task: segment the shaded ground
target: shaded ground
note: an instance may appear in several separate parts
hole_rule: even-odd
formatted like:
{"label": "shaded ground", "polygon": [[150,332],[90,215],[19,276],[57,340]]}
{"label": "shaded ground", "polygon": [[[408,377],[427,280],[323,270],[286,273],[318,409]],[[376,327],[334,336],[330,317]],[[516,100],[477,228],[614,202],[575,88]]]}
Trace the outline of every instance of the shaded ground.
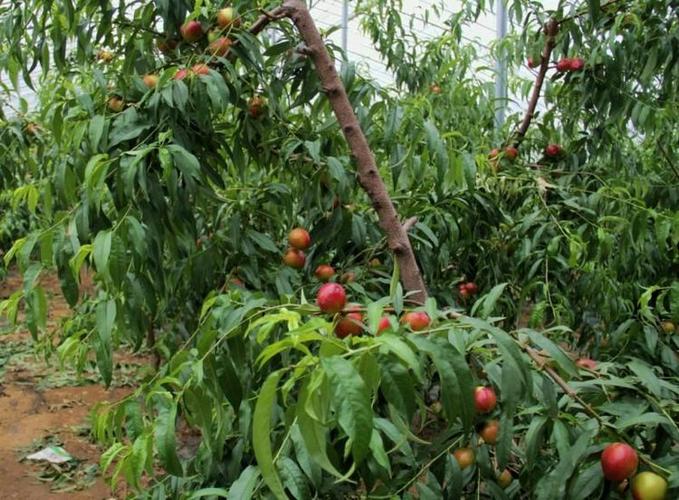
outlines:
{"label": "shaded ground", "polygon": [[[100,385],[97,372],[89,371],[79,376],[72,371],[60,369],[57,359],[52,359],[47,363],[33,353],[30,335],[26,332],[7,334],[8,324],[0,317],[0,343],[0,498],[29,500],[56,499],[108,499],[122,497],[111,493],[98,471],[98,461],[102,450],[90,441],[88,434],[88,414],[93,405],[102,401],[114,401],[128,393],[138,373],[150,365],[149,359],[117,354],[119,368],[116,378],[118,386],[107,390]],[[49,276],[41,281],[50,297],[49,329],[57,327],[59,319],[70,314],[70,310],[59,292],[57,277]],[[25,456],[46,446],[55,444],[61,446],[77,460],[57,466],[23,460]],[[0,301],[22,285],[21,277],[11,272],[4,281],[0,281]]]}

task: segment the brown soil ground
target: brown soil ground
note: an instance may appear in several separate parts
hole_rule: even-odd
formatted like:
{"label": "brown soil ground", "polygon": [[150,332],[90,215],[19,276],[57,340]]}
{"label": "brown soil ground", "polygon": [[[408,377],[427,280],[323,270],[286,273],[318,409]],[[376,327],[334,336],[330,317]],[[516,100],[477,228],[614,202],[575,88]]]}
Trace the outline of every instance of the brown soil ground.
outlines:
{"label": "brown soil ground", "polygon": [[[73,372],[61,369],[56,358],[47,362],[33,353],[30,336],[25,330],[12,333],[0,335],[0,498],[30,500],[57,499],[100,499],[123,498],[122,489],[114,495],[97,470],[100,455],[103,450],[89,439],[87,429],[89,411],[97,402],[117,400],[129,392],[132,376],[123,377],[125,386],[106,389],[101,385],[94,371],[79,377]],[[77,466],[63,468],[22,460],[26,455],[56,442],[79,461]],[[61,295],[58,281],[55,276],[47,276],[42,281],[49,298],[50,308],[48,330],[56,328],[60,319],[72,313]],[[21,276],[11,272],[0,284],[0,301],[22,286]],[[142,366],[148,366],[149,359],[124,354],[122,364],[128,368],[127,375]],[[0,333],[8,330],[7,322],[0,317]]]}

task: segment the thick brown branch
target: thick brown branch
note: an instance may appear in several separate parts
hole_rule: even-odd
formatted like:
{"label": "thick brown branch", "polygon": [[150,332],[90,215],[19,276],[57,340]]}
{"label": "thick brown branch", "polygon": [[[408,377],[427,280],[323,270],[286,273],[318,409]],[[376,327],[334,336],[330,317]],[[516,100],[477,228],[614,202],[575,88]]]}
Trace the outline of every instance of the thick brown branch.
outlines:
{"label": "thick brown branch", "polygon": [[514,147],[518,147],[523,140],[533,118],[540,96],[549,65],[552,52],[556,44],[556,34],[558,33],[559,23],[554,19],[550,19],[545,25],[544,31],[546,36],[545,43],[541,56],[541,60],[540,65],[533,89],[525,115],[515,135]]}
{"label": "thick brown branch", "polygon": [[344,87],[339,77],[332,59],[305,3],[300,0],[285,0],[281,8],[294,23],[305,43],[314,62],[318,76],[357,165],[359,183],[367,193],[378,216],[380,225],[387,238],[388,245],[394,254],[399,266],[403,285],[407,291],[412,292],[412,300],[423,304],[427,297],[427,291],[406,231],[401,223],[395,208],[377,168],[375,159],[353,109]]}

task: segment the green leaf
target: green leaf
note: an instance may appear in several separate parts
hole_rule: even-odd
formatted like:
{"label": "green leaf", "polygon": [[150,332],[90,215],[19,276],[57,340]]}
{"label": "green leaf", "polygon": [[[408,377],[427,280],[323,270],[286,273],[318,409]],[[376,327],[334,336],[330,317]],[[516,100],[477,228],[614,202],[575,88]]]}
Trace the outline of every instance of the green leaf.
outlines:
{"label": "green leaf", "polygon": [[506,414],[503,413],[499,426],[501,430],[499,439],[496,445],[496,457],[498,464],[498,469],[503,470],[506,466],[510,457],[511,449],[513,444],[514,432],[512,418]]}
{"label": "green leaf", "polygon": [[189,98],[188,92],[188,88],[183,81],[174,81],[172,85],[172,94],[173,100],[178,110],[184,111]]}
{"label": "green leaf", "polygon": [[97,340],[95,343],[95,347],[97,362],[97,367],[99,370],[106,386],[110,385],[112,377],[112,357],[113,349],[112,332],[116,317],[116,304],[114,300],[110,300],[97,303],[96,312]]}
{"label": "green leaf", "polygon": [[592,24],[595,24],[599,18],[601,13],[601,9],[600,0],[587,0],[588,4],[588,7]]}
{"label": "green leaf", "polygon": [[400,272],[397,260],[394,260],[393,269],[392,275],[390,283],[390,297],[397,315],[400,315],[403,309],[403,293],[400,282]]}
{"label": "green leaf", "polygon": [[583,432],[577,440],[560,459],[560,461],[554,469],[540,480],[535,489],[536,500],[554,500],[566,498],[566,487],[577,466],[582,460],[587,450],[592,438],[593,431],[589,430]]}
{"label": "green leaf", "polygon": [[379,301],[377,302],[372,302],[368,304],[366,314],[367,319],[366,324],[370,333],[377,334],[378,325],[382,315],[384,307],[384,303]]}
{"label": "green leaf", "polygon": [[93,248],[91,244],[86,244],[81,246],[75,256],[72,257],[69,262],[72,271],[75,276],[79,276],[81,271],[82,265],[87,257],[92,253]]}
{"label": "green leaf", "polygon": [[110,135],[110,142],[109,147],[113,147],[121,143],[138,137],[150,128],[151,128],[151,124],[142,122],[137,112],[134,108],[131,107],[119,114],[113,123],[113,128]]}
{"label": "green leaf", "polygon": [[481,310],[480,316],[485,319],[491,315],[496,305],[497,301],[502,294],[508,283],[502,283],[495,286],[486,294],[478,300],[477,300],[472,308],[471,315],[476,315],[480,307]]}
{"label": "green leaf", "polygon": [[98,151],[100,141],[103,135],[104,128],[105,122],[105,117],[101,115],[95,115],[90,121],[88,131],[88,135],[90,146],[94,152]]}
{"label": "green leaf", "polygon": [[339,193],[345,193],[349,187],[349,180],[344,167],[342,163],[337,158],[333,157],[328,157],[325,159],[328,166],[329,172],[333,179],[338,183]]}
{"label": "green leaf", "polygon": [[176,433],[175,429],[177,414],[177,407],[175,403],[167,397],[163,397],[158,408],[158,414],[156,418],[154,427],[155,443],[160,461],[162,465],[168,473],[177,476],[181,476],[183,472],[181,464],[177,455],[176,444]]}
{"label": "green leaf", "polygon": [[533,342],[548,353],[553,360],[557,363],[559,367],[570,376],[573,377],[577,375],[577,370],[575,364],[571,359],[562,349],[549,339],[538,332],[530,330],[532,331],[527,331],[528,335]]}
{"label": "green leaf", "polygon": [[445,477],[447,484],[446,490],[450,498],[462,498],[463,486],[463,477],[462,472],[457,461],[452,453],[448,453],[445,462]]}
{"label": "green leaf", "polygon": [[290,492],[295,500],[305,500],[311,498],[307,480],[299,466],[290,458],[286,456],[282,456],[277,465],[285,488]]}
{"label": "green leaf", "polygon": [[[518,397],[530,393],[532,386],[532,378],[528,368],[528,364],[523,358],[520,350],[510,335],[502,330],[494,327],[487,327],[487,329],[495,341],[503,357],[503,360],[506,365],[511,367],[512,373],[517,377],[510,381],[513,387],[511,392]],[[464,321],[470,321],[466,317]]]}
{"label": "green leaf", "polygon": [[15,292],[7,299],[0,302],[0,316],[5,314],[7,318],[13,326],[17,323],[17,318],[19,303],[24,296],[24,292],[20,289]]}
{"label": "green leaf", "polygon": [[443,179],[445,173],[449,167],[449,158],[446,146],[441,137],[438,129],[433,121],[427,120],[424,123],[424,129],[429,149],[433,154],[437,161],[437,179],[440,183]]}
{"label": "green leaf", "polygon": [[99,465],[100,463],[100,470],[105,474],[113,462],[120,453],[124,451],[128,451],[129,447],[120,442],[116,442],[112,445],[101,455]]}
{"label": "green leaf", "polygon": [[369,447],[376,462],[386,470],[389,476],[392,474],[390,461],[388,456],[385,450],[383,441],[380,433],[375,430],[372,434],[369,445]]}
{"label": "green leaf", "polygon": [[414,336],[413,341],[418,348],[430,356],[435,366],[441,381],[441,399],[447,419],[451,422],[459,418],[466,432],[472,428],[475,412],[473,398],[474,386],[471,372],[463,354],[447,342],[442,340],[430,340],[420,336]]}
{"label": "green leaf", "polygon": [[628,368],[638,377],[642,385],[643,385],[653,394],[658,397],[660,397],[662,393],[662,381],[658,378],[650,367],[642,361],[636,358],[627,363]]}
{"label": "green leaf", "polygon": [[571,481],[568,494],[569,500],[586,500],[592,498],[600,498],[600,494],[595,494],[595,491],[599,490],[604,483],[604,479],[600,461],[596,461],[583,470]]}
{"label": "green leaf", "polygon": [[26,313],[26,323],[34,341],[38,341],[38,331],[46,327],[47,313],[47,299],[44,288],[39,285],[35,285],[33,288],[25,293],[24,299],[27,306],[25,313]]}
{"label": "green leaf", "polygon": [[105,276],[109,274],[108,263],[111,250],[111,245],[112,235],[110,231],[103,231],[98,233],[93,244],[93,253],[92,253],[95,265],[98,272]]}
{"label": "green leaf", "polygon": [[537,461],[538,455],[542,447],[543,437],[544,432],[548,419],[543,416],[538,416],[533,418],[532,418],[528,429],[525,435],[526,465],[527,468],[532,468],[538,463]]}
{"label": "green leaf", "polygon": [[[205,488],[192,492],[189,498],[191,500],[207,497],[213,497],[228,498],[228,492],[222,488],[218,488],[212,487],[210,488]],[[248,497],[240,497],[243,498],[250,498]]]}
{"label": "green leaf", "polygon": [[322,365],[331,382],[334,396],[333,401],[335,405],[339,425],[349,438],[353,457],[356,464],[360,464],[368,453],[370,440],[373,430],[373,414],[371,404],[371,395],[369,389],[352,363],[346,359],[338,356],[322,359]]}
{"label": "green leaf", "polygon": [[319,465],[313,459],[309,453],[305,444],[297,422],[292,425],[290,435],[294,448],[294,452],[297,462],[315,487],[320,485],[322,478],[322,471]]}
{"label": "green leaf", "polygon": [[277,394],[277,385],[281,375],[280,372],[273,372],[267,378],[261,388],[254,410],[252,429],[252,444],[256,460],[260,468],[263,479],[269,487],[274,496],[280,500],[286,500],[287,498],[274,464],[271,442],[271,421]]}
{"label": "green leaf", "polygon": [[280,251],[271,239],[266,235],[262,233],[249,229],[248,229],[246,233],[249,238],[253,241],[261,248],[266,251],[278,254]]}
{"label": "green leaf", "polygon": [[382,365],[382,378],[380,386],[380,390],[388,402],[402,415],[410,422],[416,409],[417,404],[414,386],[414,383],[407,370],[401,363],[395,362],[389,362]]}
{"label": "green leaf", "polygon": [[622,419],[616,421],[616,428],[622,431],[630,427],[639,425],[648,426],[653,426],[663,424],[671,426],[672,422],[665,416],[655,413],[645,413],[641,415]]}
{"label": "green leaf", "polygon": [[381,346],[380,352],[391,353],[400,359],[415,375],[418,381],[423,382],[423,369],[419,359],[409,345],[399,336],[388,332],[375,338],[375,343]]}
{"label": "green leaf", "polygon": [[4,262],[5,266],[9,266],[10,263],[15,254],[20,251],[27,242],[27,238],[23,237],[16,240],[12,246],[3,257]]}
{"label": "green leaf", "polygon": [[197,158],[191,153],[181,146],[176,144],[173,144],[166,147],[171,153],[177,167],[183,174],[189,178],[196,179],[200,177],[200,164]]}
{"label": "green leaf", "polygon": [[[316,464],[329,473],[338,478],[342,478],[342,474],[337,470],[330,460],[327,453],[327,432],[325,427],[320,423],[309,415],[305,409],[303,404],[297,404],[297,416],[300,433],[303,439],[306,450],[313,459]],[[309,394],[304,397],[300,396],[300,402],[305,402]]]}
{"label": "green leaf", "polygon": [[226,497],[229,500],[247,500],[251,499],[255,488],[260,477],[260,474],[258,468],[250,465],[243,470],[238,478],[232,484]]}

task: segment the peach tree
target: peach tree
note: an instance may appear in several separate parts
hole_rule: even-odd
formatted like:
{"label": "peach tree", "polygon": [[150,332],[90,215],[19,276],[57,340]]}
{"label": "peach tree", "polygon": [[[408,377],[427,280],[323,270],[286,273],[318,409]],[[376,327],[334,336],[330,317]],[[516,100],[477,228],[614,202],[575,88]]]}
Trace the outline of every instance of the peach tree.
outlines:
{"label": "peach tree", "polygon": [[[399,0],[358,1],[356,14],[396,77],[393,86],[382,88],[347,60],[313,24],[313,6],[294,0],[280,2],[29,0],[1,5],[2,67],[15,86],[20,78],[39,88],[39,106],[29,121],[40,126],[40,146],[25,144],[17,152],[37,167],[10,188],[16,206],[33,212],[34,227],[24,230],[4,256],[24,274],[24,286],[0,306],[15,321],[21,309],[31,333],[62,360],[81,367],[94,361],[106,385],[115,377],[114,351],[122,346],[153,351],[158,370],[127,397],[95,410],[91,432],[107,449],[100,464],[114,482],[123,479],[142,497],[369,498],[615,498],[665,483],[674,494],[679,489],[677,407],[679,294],[676,141],[678,29],[675,1],[562,3],[552,12],[533,2],[513,1],[509,9],[518,33],[497,47],[517,70],[529,56],[532,73],[514,71],[511,90],[529,100],[497,136],[493,131],[493,94],[474,47],[460,43],[464,27],[490,8],[487,1],[467,2],[451,17],[435,2],[419,21],[402,14]],[[56,334],[46,330],[46,298],[38,277],[55,268],[74,314]],[[325,307],[314,271],[321,264],[337,271],[318,275],[344,285],[340,308]],[[615,441],[630,445],[639,463],[610,466],[602,451]],[[446,29],[431,40],[418,39],[415,23],[446,16]],[[84,267],[95,272],[96,293],[84,296],[79,281]],[[310,242],[289,238],[287,233],[298,226],[309,230]]]}

